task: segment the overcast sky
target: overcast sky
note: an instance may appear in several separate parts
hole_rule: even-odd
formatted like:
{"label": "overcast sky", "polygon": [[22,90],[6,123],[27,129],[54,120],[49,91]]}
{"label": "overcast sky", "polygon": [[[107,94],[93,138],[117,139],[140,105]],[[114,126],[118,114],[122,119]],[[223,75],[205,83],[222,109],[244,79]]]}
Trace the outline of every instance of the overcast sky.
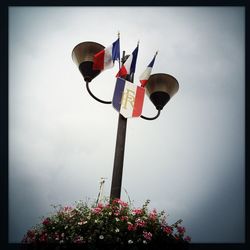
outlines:
{"label": "overcast sky", "polygon": [[[142,205],[146,199],[151,199],[150,208],[155,208],[159,211],[164,210],[169,214],[168,221],[172,223],[181,218],[193,242],[206,243],[237,243],[244,242],[244,205],[245,185],[244,181],[245,155],[244,140],[245,42],[244,7],[9,7],[9,242],[19,242],[28,229],[40,222],[40,218],[53,211],[51,204],[70,205],[79,200],[95,200],[98,194],[100,177],[107,177],[104,189],[104,196],[109,196],[112,174],[118,115],[112,106],[98,103],[88,95],[82,76],[71,58],[72,49],[80,42],[94,41],[108,47],[117,37],[117,30],[121,33],[121,50],[131,53],[140,39],[140,45],[135,76],[135,82],[153,57],[156,50],[159,50],[152,73],[167,73],[172,75],[178,80],[180,87],[178,92],[165,107],[158,120],[148,121],[138,118],[128,119],[123,178],[122,184],[136,207]],[[112,99],[118,65],[113,68],[105,71],[91,81],[91,88],[98,97],[108,101]],[[145,98],[143,116],[153,116],[157,113],[149,99]],[[128,202],[128,198],[123,189],[121,198]]]}

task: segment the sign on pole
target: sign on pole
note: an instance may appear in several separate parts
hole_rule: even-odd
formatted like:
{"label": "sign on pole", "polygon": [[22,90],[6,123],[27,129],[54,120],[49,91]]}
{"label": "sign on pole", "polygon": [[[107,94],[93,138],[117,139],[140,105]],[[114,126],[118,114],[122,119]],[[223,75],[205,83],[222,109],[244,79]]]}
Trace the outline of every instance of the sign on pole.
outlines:
{"label": "sign on pole", "polygon": [[136,85],[122,78],[117,78],[116,84],[115,88],[112,102],[113,106],[120,114],[126,118],[134,117],[138,117],[141,115],[142,111],[145,93],[145,88]]}

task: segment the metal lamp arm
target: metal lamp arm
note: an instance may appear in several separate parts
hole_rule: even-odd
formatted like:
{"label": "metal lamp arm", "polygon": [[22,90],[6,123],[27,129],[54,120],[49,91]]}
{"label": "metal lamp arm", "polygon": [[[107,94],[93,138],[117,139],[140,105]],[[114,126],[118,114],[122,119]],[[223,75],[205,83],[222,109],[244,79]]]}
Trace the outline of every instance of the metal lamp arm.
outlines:
{"label": "metal lamp arm", "polygon": [[90,82],[86,81],[86,86],[87,90],[91,97],[92,97],[97,101],[104,104],[110,104],[113,102],[111,101],[105,101],[100,99],[94,95],[91,91],[89,87],[89,83]]}
{"label": "metal lamp arm", "polygon": [[142,115],[140,117],[146,120],[154,120],[160,116],[160,112],[162,111],[158,110],[158,112],[156,116],[152,117],[146,117]]}

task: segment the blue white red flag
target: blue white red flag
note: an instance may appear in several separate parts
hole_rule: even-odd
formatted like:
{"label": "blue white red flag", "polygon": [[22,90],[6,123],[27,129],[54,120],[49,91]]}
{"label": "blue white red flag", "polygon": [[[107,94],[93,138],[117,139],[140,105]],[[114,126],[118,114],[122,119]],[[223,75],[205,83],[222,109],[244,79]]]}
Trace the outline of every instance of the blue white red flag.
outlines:
{"label": "blue white red flag", "polygon": [[125,62],[120,69],[116,76],[117,77],[121,77],[125,78],[128,75],[132,76],[135,72],[136,66],[136,62],[138,53],[139,43],[132,53]]}
{"label": "blue white red flag", "polygon": [[107,47],[103,50],[94,55],[93,62],[93,70],[104,70],[110,68],[112,68],[114,65],[115,60],[118,60],[120,63],[120,43],[119,38],[111,45]]}
{"label": "blue white red flag", "polygon": [[122,78],[117,78],[116,84],[113,97],[112,103],[114,108],[122,115],[126,118],[134,117],[138,117],[141,115],[144,101],[145,92],[145,88],[143,88],[132,83]]}
{"label": "blue white red flag", "polygon": [[156,56],[158,53],[157,51],[154,57],[150,63],[147,67],[145,71],[143,72],[139,78],[139,79],[141,83],[141,87],[145,87],[145,85],[146,85],[151,74],[152,69],[155,61]]}

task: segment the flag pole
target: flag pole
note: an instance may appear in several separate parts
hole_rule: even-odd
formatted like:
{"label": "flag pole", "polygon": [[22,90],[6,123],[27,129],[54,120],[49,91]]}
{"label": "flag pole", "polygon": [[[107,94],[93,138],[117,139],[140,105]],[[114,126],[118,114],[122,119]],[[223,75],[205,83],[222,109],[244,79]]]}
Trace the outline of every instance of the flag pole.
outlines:
{"label": "flag pole", "polygon": [[[117,35],[118,35],[119,43],[120,44],[120,31],[119,30]],[[119,70],[121,68],[121,61],[119,57]],[[125,51],[123,51],[125,53]],[[120,46],[120,45],[119,45]],[[120,50],[120,49],[119,49]],[[120,57],[120,56],[119,56]]]}
{"label": "flag pole", "polygon": [[[120,200],[121,192],[122,181],[123,167],[124,158],[125,146],[126,134],[127,122],[127,118],[125,118],[120,114],[119,113],[118,124],[116,142],[115,152],[113,168],[112,181],[111,185],[110,200],[114,199],[115,198],[119,198]],[[123,65],[126,59],[125,55],[125,51],[123,51],[122,62]]]}

